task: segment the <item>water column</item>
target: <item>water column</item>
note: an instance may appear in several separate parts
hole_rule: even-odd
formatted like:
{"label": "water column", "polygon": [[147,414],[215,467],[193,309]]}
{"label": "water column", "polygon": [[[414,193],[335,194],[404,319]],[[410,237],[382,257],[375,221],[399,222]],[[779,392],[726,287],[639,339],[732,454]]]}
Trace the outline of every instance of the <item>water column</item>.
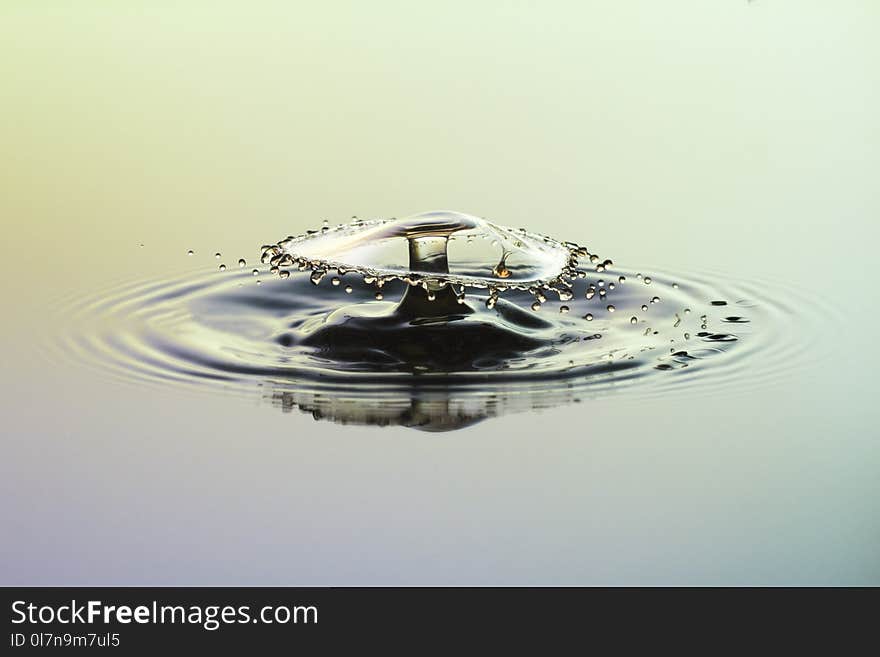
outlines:
{"label": "water column", "polygon": [[409,271],[425,274],[435,273],[441,276],[435,279],[425,276],[422,285],[409,286],[394,312],[410,317],[438,317],[469,314],[475,311],[460,300],[452,286],[443,280],[449,272],[447,249],[450,236],[457,231],[473,228],[475,224],[463,216],[451,216],[445,213],[420,215],[416,220],[400,226],[400,235],[408,239],[409,261]]}

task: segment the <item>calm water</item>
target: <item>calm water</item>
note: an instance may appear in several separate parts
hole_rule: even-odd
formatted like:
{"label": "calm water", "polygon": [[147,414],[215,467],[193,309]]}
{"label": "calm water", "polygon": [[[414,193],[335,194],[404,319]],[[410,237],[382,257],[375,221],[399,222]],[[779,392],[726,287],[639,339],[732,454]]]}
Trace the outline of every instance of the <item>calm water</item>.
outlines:
{"label": "calm water", "polygon": [[[538,6],[367,4],[302,8],[268,2],[258,14],[246,3],[178,3],[133,10],[88,0],[56,9],[12,2],[0,22],[0,67],[5,83],[2,178],[2,417],[0,582],[11,584],[177,584],[880,583],[880,469],[876,279],[880,102],[878,8],[875,2],[697,2],[555,3]],[[331,273],[315,287],[295,269],[287,280],[254,277],[262,242],[361,217],[395,216],[450,206],[593,248],[615,261],[610,273],[624,276],[614,315],[580,289],[570,303],[551,298],[534,314],[527,299],[509,301],[553,325],[541,339],[601,334],[525,360],[551,376],[509,382],[504,358],[469,365],[490,372],[485,386],[379,384],[304,386],[303,370],[328,368],[298,352],[298,319],[346,304],[390,305],[400,290],[331,284]],[[583,371],[611,353],[604,372]],[[429,358],[422,376],[443,373]]]}

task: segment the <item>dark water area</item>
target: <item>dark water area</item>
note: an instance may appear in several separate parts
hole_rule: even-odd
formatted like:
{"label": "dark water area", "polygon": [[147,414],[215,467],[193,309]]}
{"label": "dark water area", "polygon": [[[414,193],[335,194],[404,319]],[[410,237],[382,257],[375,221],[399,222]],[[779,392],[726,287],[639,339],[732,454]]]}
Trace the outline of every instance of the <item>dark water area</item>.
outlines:
{"label": "dark water area", "polygon": [[581,402],[582,398],[613,394],[657,395],[685,387],[719,390],[726,386],[746,383],[750,360],[785,362],[785,354],[797,344],[779,339],[796,320],[784,306],[762,297],[762,286],[726,282],[716,278],[618,269],[575,280],[568,300],[547,299],[534,311],[532,292],[511,289],[495,300],[484,290],[466,294],[458,313],[421,317],[401,313],[398,303],[410,287],[400,280],[384,284],[382,301],[357,272],[313,284],[307,271],[284,278],[259,279],[244,267],[239,271],[201,272],[169,280],[132,283],[74,303],[64,312],[69,319],[65,357],[74,357],[124,380],[153,384],[208,388],[258,396],[271,406],[345,424],[396,424],[426,430],[452,430],[497,415]]}

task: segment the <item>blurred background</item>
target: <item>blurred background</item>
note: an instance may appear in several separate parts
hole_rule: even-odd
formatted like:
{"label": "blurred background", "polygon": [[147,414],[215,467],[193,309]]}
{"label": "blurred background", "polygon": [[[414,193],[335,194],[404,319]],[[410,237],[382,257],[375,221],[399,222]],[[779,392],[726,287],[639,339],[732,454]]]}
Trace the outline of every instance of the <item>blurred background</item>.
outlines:
{"label": "blurred background", "polygon": [[[2,524],[0,580],[5,584],[734,583],[880,583],[880,539],[875,326],[880,318],[874,281],[880,204],[880,5],[869,0],[622,0],[615,2],[127,2],[8,1],[0,6],[0,181],[3,395]],[[58,305],[113,281],[215,267],[214,252],[255,259],[260,244],[349,217],[400,216],[431,209],[454,209],[586,244],[621,265],[714,270],[799,290],[801,310],[816,323],[803,367],[773,388],[711,399],[613,400],[494,420],[438,439],[401,429],[347,428],[220,397],[121,386],[45,356],[45,343],[65,327]]]}

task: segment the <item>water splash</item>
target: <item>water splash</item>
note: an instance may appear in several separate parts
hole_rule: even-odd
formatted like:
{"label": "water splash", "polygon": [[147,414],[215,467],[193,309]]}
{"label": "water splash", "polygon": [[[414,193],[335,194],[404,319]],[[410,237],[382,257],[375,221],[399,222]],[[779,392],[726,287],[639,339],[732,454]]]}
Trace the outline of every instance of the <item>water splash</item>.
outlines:
{"label": "water splash", "polygon": [[748,356],[767,344],[773,326],[759,292],[715,280],[623,269],[583,247],[456,213],[442,212],[395,220],[356,221],[263,245],[259,268],[231,270],[113,291],[79,309],[73,353],[90,354],[88,359],[131,379],[259,392],[269,403],[286,411],[298,408],[318,418],[347,423],[398,424],[429,430],[448,430],[508,412],[548,408],[619,390],[666,391],[692,383],[720,385]]}

